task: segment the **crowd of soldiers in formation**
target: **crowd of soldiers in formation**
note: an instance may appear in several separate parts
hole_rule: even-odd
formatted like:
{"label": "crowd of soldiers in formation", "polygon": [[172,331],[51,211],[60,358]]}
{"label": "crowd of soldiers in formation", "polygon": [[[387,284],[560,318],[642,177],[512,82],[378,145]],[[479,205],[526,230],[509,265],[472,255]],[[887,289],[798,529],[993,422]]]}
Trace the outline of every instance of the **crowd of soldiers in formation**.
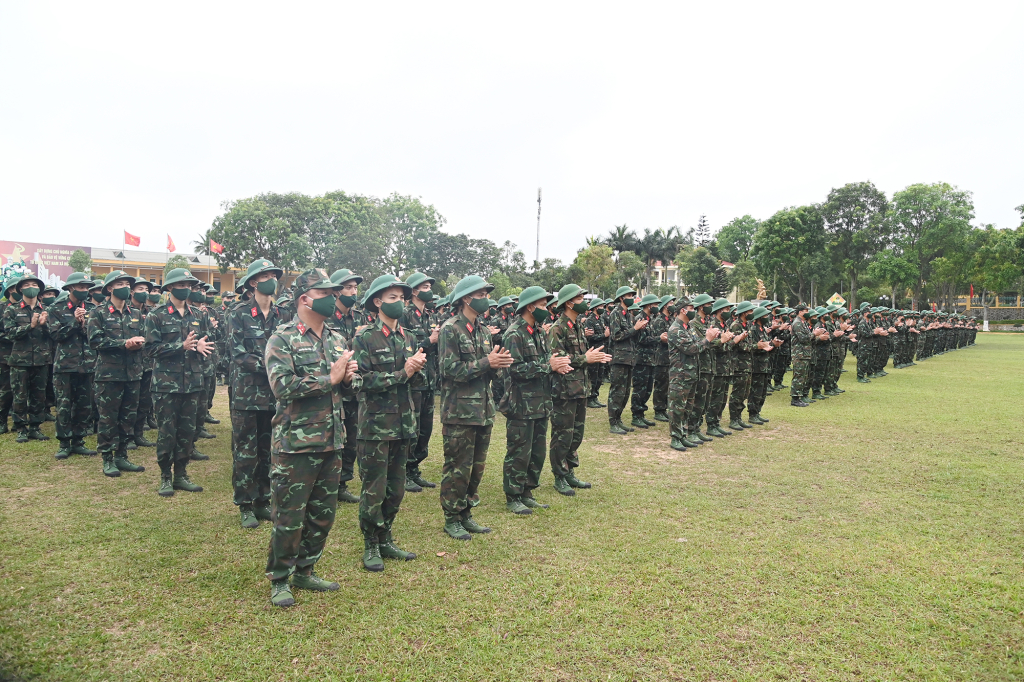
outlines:
{"label": "crowd of soldiers in formation", "polygon": [[[459,541],[491,530],[473,518],[496,411],[507,419],[503,483],[508,512],[524,516],[548,507],[533,498],[547,459],[557,492],[568,497],[592,486],[576,476],[588,408],[607,408],[611,433],[623,435],[667,421],[671,448],[684,450],[769,421],[761,413],[767,394],[787,388],[781,381],[792,362],[791,405],[800,407],[844,392],[838,386],[847,350],[857,357],[857,382],[882,377],[890,357],[896,368],[975,343],[977,324],[963,315],[862,306],[852,312],[836,306],[790,308],[768,300],[733,303],[704,294],[689,298],[642,296],[625,286],[605,301],[570,283],[554,294],[536,286],[496,301],[489,297],[493,287],[477,275],[464,278],[443,298],[432,293],[433,278],[416,272],[403,281],[389,274],[376,279],[359,295],[360,276],[348,270],[307,270],[279,297],[281,269],[262,259],[252,263],[236,289],[215,305],[216,291],[183,268],[170,271],[161,286],[115,269],[100,282],[76,272],[59,291],[30,275],[4,280],[0,313],[0,433],[7,433],[11,415],[17,443],[50,439],[40,428],[44,421],[56,421],[57,460],[100,454],[104,476],[145,470],[129,460],[129,451],[154,446],[160,471],[159,496],[203,491],[188,475],[189,462],[210,459],[196,448],[200,439],[216,437],[206,430],[218,381],[227,386],[232,429],[232,483],[243,529],[272,524],[266,571],[274,606],[294,605],[293,588],[332,592],[340,587],[313,572],[333,524],[338,501],[357,504],[365,570],[383,571],[385,558],[411,561],[416,555],[398,547],[391,531],[404,494],[438,486],[421,473],[434,425],[435,395],[438,391],[444,457],[439,491],[444,533]],[[358,463],[361,484],[358,494],[348,489]],[[603,382],[610,382],[607,406],[598,400]],[[90,433],[97,434],[97,451],[85,446]],[[155,444],[146,437],[146,428],[158,430]],[[628,425],[621,419],[628,402],[632,416]],[[720,421],[728,404],[728,428]]]}

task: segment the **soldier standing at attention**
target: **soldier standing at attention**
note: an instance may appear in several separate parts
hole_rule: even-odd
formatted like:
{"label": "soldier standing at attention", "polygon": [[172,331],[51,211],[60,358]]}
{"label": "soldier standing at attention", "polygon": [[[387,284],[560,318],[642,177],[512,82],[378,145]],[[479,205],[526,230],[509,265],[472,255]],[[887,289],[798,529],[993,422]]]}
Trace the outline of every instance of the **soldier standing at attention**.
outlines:
{"label": "soldier standing at attention", "polygon": [[[587,314],[583,321],[587,342],[591,348],[601,348],[610,352],[611,348],[609,339],[610,331],[604,323],[604,314],[605,301],[600,298],[594,298],[589,304]],[[590,392],[587,403],[587,408],[601,408],[607,406],[599,401],[600,389],[606,369],[606,363],[593,363],[588,365],[587,370],[589,377]]]}
{"label": "soldier standing at attention", "polygon": [[610,337],[613,343],[613,358],[611,362],[608,410],[610,429],[610,433],[622,435],[635,430],[631,427],[626,427],[620,419],[629,397],[635,361],[635,338],[649,325],[646,319],[634,319],[629,309],[634,303],[635,290],[627,286],[622,286],[617,290],[613,300],[614,309],[609,314]]}
{"label": "soldier standing at attention", "polygon": [[199,283],[187,269],[175,268],[167,274],[162,289],[171,293],[167,303],[151,311],[146,320],[146,342],[154,358],[153,391],[156,420],[158,425],[157,460],[161,470],[161,481],[157,494],[167,497],[173,496],[176,489],[199,493],[204,489],[190,480],[187,473],[187,465],[192,452],[203,379],[202,358],[212,354],[213,342],[208,339],[206,316],[188,303],[192,283]]}
{"label": "soldier standing at attention", "polygon": [[566,496],[575,495],[575,488],[588,489],[592,485],[577,478],[573,472],[579,465],[578,450],[584,437],[587,403],[590,392],[588,371],[592,366],[610,362],[611,356],[603,352],[603,346],[589,346],[583,321],[588,308],[583,296],[588,293],[576,284],[566,284],[558,293],[555,307],[563,309],[564,313],[549,331],[549,344],[553,355],[569,358],[569,372],[551,374],[552,394],[550,461],[555,490]]}
{"label": "soldier standing at attention", "polygon": [[11,389],[9,357],[13,343],[6,337],[3,321],[4,314],[9,307],[20,301],[15,301],[15,297],[21,297],[16,292],[16,285],[20,278],[19,276],[12,276],[4,280],[0,294],[6,298],[0,304],[0,434],[9,433],[8,420],[13,402],[13,393]]}
{"label": "soldier standing at attention", "polygon": [[733,321],[729,329],[733,335],[732,339],[734,359],[734,369],[732,377],[732,389],[729,397],[730,429],[739,430],[753,427],[742,419],[743,413],[750,391],[752,363],[752,354],[757,342],[751,337],[751,324],[747,319],[755,306],[749,301],[743,301],[737,305],[733,314]]}
{"label": "soldier standing at attention", "polygon": [[658,319],[657,309],[661,300],[653,294],[647,294],[637,304],[640,309],[635,319],[646,321],[646,325],[633,339],[634,355],[635,361],[632,378],[631,412],[632,416],[631,424],[633,427],[645,429],[656,424],[656,422],[646,418],[647,404],[653,390],[655,353],[660,341],[655,330]]}
{"label": "soldier standing at attention", "polygon": [[751,357],[751,386],[747,402],[748,418],[749,423],[759,425],[767,424],[770,420],[762,417],[760,413],[767,396],[772,364],[772,357],[783,342],[778,339],[772,339],[770,329],[764,324],[769,313],[768,308],[758,307],[753,310],[750,316],[751,332],[751,339],[753,346]]}
{"label": "soldier standing at attention", "polygon": [[471,508],[479,503],[477,492],[484,471],[495,411],[489,385],[495,371],[511,366],[512,358],[507,349],[490,348],[490,333],[477,319],[488,307],[487,294],[494,288],[479,276],[467,276],[457,283],[450,297],[454,315],[442,325],[439,337],[439,370],[441,385],[441,416],[444,453],[444,463],[440,488],[440,499],[445,521],[444,531],[456,540],[471,540],[471,533],[485,533],[491,530],[478,524],[472,519]]}
{"label": "soldier standing at attention", "polygon": [[89,344],[87,324],[88,313],[94,307],[89,301],[89,290],[93,282],[82,273],[76,272],[69,276],[63,288],[70,293],[66,302],[54,306],[48,317],[48,330],[56,345],[56,352],[54,360],[54,386],[57,410],[56,433],[61,446],[54,457],[59,460],[67,459],[71,454],[96,455],[96,451],[86,448],[84,440],[91,430],[95,352]]}
{"label": "soldier standing at attention", "polygon": [[432,434],[434,417],[434,390],[436,386],[436,360],[439,331],[426,306],[433,301],[432,285],[435,280],[422,273],[412,273],[406,282],[412,291],[411,300],[405,308],[400,320],[402,328],[410,337],[409,341],[426,355],[427,361],[422,371],[421,380],[414,382],[413,392],[418,428],[417,440],[410,449],[406,465],[405,490],[412,492],[421,492],[423,488],[435,488],[436,484],[423,478],[419,466],[428,456],[430,438]]}
{"label": "soldier standing at attention", "polygon": [[30,440],[50,440],[40,429],[46,405],[47,367],[53,363],[52,342],[47,331],[48,315],[37,298],[45,286],[41,279],[30,274],[19,279],[14,287],[22,299],[6,308],[3,319],[4,333],[12,345],[8,361],[9,365],[15,427],[20,432],[15,442],[24,443]]}
{"label": "soldier standing at attention", "polygon": [[655,421],[670,422],[667,412],[668,406],[668,394],[670,367],[670,355],[668,347],[668,330],[673,322],[672,303],[675,299],[672,295],[661,296],[660,304],[657,310],[652,337],[658,341],[654,352],[653,385],[652,396]]}
{"label": "soldier standing at attention", "polygon": [[729,330],[730,304],[725,298],[719,298],[714,302],[712,309],[711,326],[719,330],[719,334],[711,344],[715,353],[715,373],[710,387],[706,418],[708,435],[722,438],[733,433],[722,428],[720,422],[727,400],[727,396],[735,367],[734,345],[731,341],[735,335]]}
{"label": "soldier standing at attention", "polygon": [[692,406],[687,415],[686,430],[691,441],[710,442],[713,438],[700,432],[700,428],[705,418],[716,365],[716,356],[712,343],[722,333],[712,325],[711,309],[714,299],[705,292],[691,299],[690,306],[694,308],[695,314],[688,323],[698,338],[705,337],[708,329],[715,329],[712,339],[700,349],[698,356],[698,373],[693,392]]}
{"label": "soldier standing at attention", "polygon": [[793,373],[790,389],[791,395],[791,406],[806,407],[810,404],[805,401],[810,383],[811,360],[813,336],[809,322],[809,310],[807,304],[799,303],[794,309],[796,316],[792,323],[792,351]]}
{"label": "soldier standing at attention", "polygon": [[127,444],[134,436],[134,427],[139,398],[140,382],[143,372],[143,348],[145,344],[142,322],[137,313],[128,303],[134,278],[119,270],[114,270],[104,279],[104,291],[111,295],[109,302],[91,309],[88,319],[88,336],[90,345],[96,353],[94,381],[95,399],[99,414],[98,449],[103,459],[103,474],[109,477],[118,477],[123,472],[143,472],[145,467],[132,464],[127,458]]}
{"label": "soldier standing at attention", "polygon": [[282,607],[294,605],[291,587],[317,591],[333,591],[339,589],[338,583],[325,580],[314,574],[314,565],[321,557],[335,516],[341,469],[340,453],[346,438],[344,422],[342,393],[357,392],[361,384],[352,355],[343,338],[323,323],[335,310],[334,284],[322,269],[309,269],[300,274],[294,281],[295,319],[276,328],[268,341],[265,359],[270,385],[278,403],[274,421],[271,469],[272,531],[270,538],[266,576],[271,582],[271,604]]}
{"label": "soldier standing at attention", "polygon": [[425,381],[421,372],[427,361],[426,351],[417,344],[417,339],[398,323],[405,313],[405,299],[412,297],[412,289],[393,275],[383,275],[372,282],[363,299],[362,307],[377,314],[375,322],[358,330],[353,341],[354,357],[362,383],[359,398],[357,454],[362,482],[359,511],[359,523],[364,539],[363,568],[375,572],[384,570],[383,558],[413,560],[417,555],[402,550],[393,543],[392,528],[406,489],[407,458],[419,434],[414,394],[418,385]]}
{"label": "soldier standing at attention", "polygon": [[689,430],[688,424],[692,423],[690,415],[695,408],[694,401],[700,370],[700,354],[719,333],[715,328],[704,328],[704,332],[701,336],[691,323],[695,315],[695,310],[687,299],[683,299],[678,307],[678,311],[668,332],[668,345],[670,356],[669,401],[670,447],[676,450],[683,451],[690,447],[697,447],[703,444],[703,440],[693,436]]}
{"label": "soldier standing at attention", "polygon": [[239,507],[241,527],[249,529],[258,527],[261,521],[271,521],[270,469],[272,426],[276,403],[267,374],[265,356],[268,339],[281,322],[280,310],[272,298],[283,271],[265,258],[250,263],[243,284],[253,295],[251,304],[233,307],[224,322],[228,335],[227,344],[230,361],[232,443],[234,504]]}
{"label": "soldier standing at attention", "polygon": [[[357,328],[367,323],[367,319],[361,310],[357,309],[358,286],[364,279],[347,269],[339,269],[332,274],[331,280],[335,287],[334,292],[337,298],[333,314],[325,320],[325,324],[344,339],[347,347],[351,348]],[[341,455],[342,465],[338,497],[339,501],[352,504],[359,504],[360,498],[348,490],[348,482],[354,479],[357,454],[357,426],[358,404],[355,393],[343,394],[343,407],[346,439]]]}
{"label": "soldier standing at attention", "polygon": [[[128,448],[133,449],[140,447],[155,447],[156,443],[148,440],[145,436],[145,430],[152,417],[152,376],[154,361],[150,350],[144,347],[142,356],[143,364],[143,373],[140,381],[139,400],[135,423],[132,429],[132,437],[129,441]],[[150,304],[150,297],[156,289],[156,284],[145,280],[139,279],[133,284],[131,305],[140,321],[140,330],[144,335],[145,329],[145,321],[154,304]]]}
{"label": "soldier standing at attention", "polygon": [[[216,438],[215,434],[209,433],[205,427],[211,418],[208,411],[212,405],[212,398],[216,385],[215,373],[216,369],[216,342],[219,335],[218,328],[219,322],[212,315],[206,303],[208,297],[207,290],[213,288],[209,285],[199,281],[192,284],[192,290],[189,296],[189,301],[205,320],[211,351],[208,355],[202,357],[203,379],[196,426],[195,442],[200,438],[209,439]],[[200,453],[194,446],[191,459],[195,461],[210,459],[207,455]]]}
{"label": "soldier standing at attention", "polygon": [[532,490],[539,486],[539,476],[545,460],[547,428],[552,405],[550,376],[552,372],[566,373],[571,370],[569,357],[556,357],[551,354],[542,327],[550,317],[547,305],[552,296],[541,287],[532,285],[520,293],[517,316],[503,336],[503,345],[512,357],[507,390],[498,409],[507,417],[506,430],[507,451],[503,469],[503,482],[507,509],[515,514],[524,515],[532,514],[532,508],[547,508],[533,499]]}

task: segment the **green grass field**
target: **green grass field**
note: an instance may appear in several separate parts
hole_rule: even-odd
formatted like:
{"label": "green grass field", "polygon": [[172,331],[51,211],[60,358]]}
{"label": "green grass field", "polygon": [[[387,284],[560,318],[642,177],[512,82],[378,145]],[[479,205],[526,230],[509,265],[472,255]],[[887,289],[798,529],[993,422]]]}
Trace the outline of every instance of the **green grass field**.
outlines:
{"label": "green grass field", "polygon": [[[524,519],[505,512],[501,483],[504,418],[498,418],[476,518],[495,531],[462,544],[443,535],[437,491],[407,495],[395,527],[398,542],[421,557],[374,575],[363,572],[355,505],[342,505],[318,573],[342,583],[338,594],[296,593],[298,605],[288,611],[270,607],[264,571],[269,527],[243,532],[231,501],[229,435],[225,395],[218,396],[216,440],[201,443],[212,461],[192,464],[190,473],[207,491],[161,499],[153,449],[133,453],[148,471],[111,480],[101,476],[99,457],[54,461],[55,441],[16,446],[13,435],[0,437],[0,510],[4,531],[0,563],[0,679],[82,680],[505,679],[513,680],[640,679],[707,680],[1009,680],[1024,677],[1022,573],[1024,503],[1020,405],[1024,392],[1024,339],[1011,335],[981,335],[977,346],[939,356],[866,385],[856,383],[852,356],[842,379],[845,395],[802,409],[788,407],[788,395],[771,395],[763,412],[772,423],[684,453],[669,450],[666,424],[628,437],[610,436],[604,411],[591,410],[579,474],[595,486],[571,499],[558,495],[546,470],[536,496],[552,508]],[[425,474],[437,482],[442,459],[438,428]]]}

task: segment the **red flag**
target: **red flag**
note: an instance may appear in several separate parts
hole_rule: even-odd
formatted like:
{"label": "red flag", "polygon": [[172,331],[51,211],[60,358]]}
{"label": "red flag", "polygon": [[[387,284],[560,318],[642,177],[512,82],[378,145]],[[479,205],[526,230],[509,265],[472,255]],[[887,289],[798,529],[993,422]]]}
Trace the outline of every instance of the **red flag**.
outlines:
{"label": "red flag", "polygon": [[167,238],[167,251],[171,252],[175,252],[176,248],[174,243],[172,239],[168,233]]}
{"label": "red flag", "polygon": [[973,300],[974,294],[973,283],[970,286],[970,296]]}
{"label": "red flag", "polygon": [[211,239],[210,240],[210,251],[213,253],[222,254],[224,249],[222,245]]}
{"label": "red flag", "polygon": [[124,243],[127,245],[136,246],[140,246],[141,241],[139,237],[131,234],[126,231],[124,233]]}

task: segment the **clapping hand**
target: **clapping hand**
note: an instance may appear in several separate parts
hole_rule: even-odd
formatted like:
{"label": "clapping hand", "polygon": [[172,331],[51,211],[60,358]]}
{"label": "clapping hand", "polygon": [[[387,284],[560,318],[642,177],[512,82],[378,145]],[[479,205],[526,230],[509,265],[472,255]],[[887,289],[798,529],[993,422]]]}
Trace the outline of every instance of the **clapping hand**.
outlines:
{"label": "clapping hand", "polygon": [[598,363],[605,364],[611,361],[612,357],[610,354],[603,352],[604,345],[598,347],[589,349],[585,354],[586,362],[590,364]]}
{"label": "clapping hand", "polygon": [[405,365],[405,370],[407,377],[412,378],[417,372],[421,371],[426,362],[427,358],[425,353],[421,347],[415,354],[407,359]]}
{"label": "clapping hand", "polygon": [[495,369],[508,368],[512,363],[512,358],[508,350],[502,347],[496,347],[491,350],[487,357],[491,368]]}

